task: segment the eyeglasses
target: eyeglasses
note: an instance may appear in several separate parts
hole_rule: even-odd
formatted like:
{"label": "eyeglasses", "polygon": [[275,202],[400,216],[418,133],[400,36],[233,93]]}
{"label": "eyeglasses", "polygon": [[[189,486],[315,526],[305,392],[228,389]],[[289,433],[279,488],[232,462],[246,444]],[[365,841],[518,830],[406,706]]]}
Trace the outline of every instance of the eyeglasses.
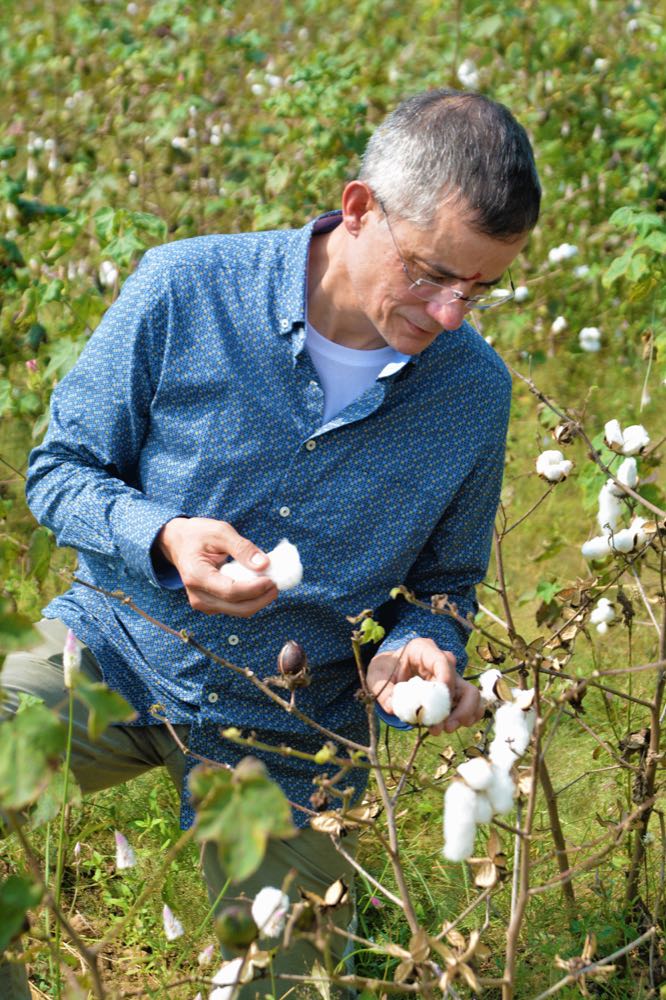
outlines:
{"label": "eyeglasses", "polygon": [[[410,283],[409,292],[422,300],[436,302],[440,305],[446,305],[458,301],[464,302],[467,308],[482,311],[501,305],[513,299],[515,294],[515,287],[509,271],[507,272],[510,284],[510,289],[502,288],[495,288],[483,294],[469,297],[465,296],[457,289],[451,287],[445,282],[435,281],[425,277],[417,277],[411,273],[395,239],[388,215],[384,206],[380,200],[379,204],[386,219],[387,224],[395,249],[402,264],[402,268]],[[459,279],[451,278],[452,282]]]}

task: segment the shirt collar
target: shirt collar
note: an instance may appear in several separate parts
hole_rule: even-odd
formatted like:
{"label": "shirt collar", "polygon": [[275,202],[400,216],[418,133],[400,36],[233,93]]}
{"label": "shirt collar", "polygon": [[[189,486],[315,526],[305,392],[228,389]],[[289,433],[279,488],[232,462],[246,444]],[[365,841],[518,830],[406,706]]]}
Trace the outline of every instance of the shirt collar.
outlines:
{"label": "shirt collar", "polygon": [[312,237],[316,234],[330,231],[340,224],[342,213],[339,209],[321,214],[293,233],[294,241],[288,248],[284,274],[278,293],[278,300],[280,320],[279,333],[283,336],[289,334],[295,325],[303,326],[306,320],[307,306],[306,297],[308,256]]}

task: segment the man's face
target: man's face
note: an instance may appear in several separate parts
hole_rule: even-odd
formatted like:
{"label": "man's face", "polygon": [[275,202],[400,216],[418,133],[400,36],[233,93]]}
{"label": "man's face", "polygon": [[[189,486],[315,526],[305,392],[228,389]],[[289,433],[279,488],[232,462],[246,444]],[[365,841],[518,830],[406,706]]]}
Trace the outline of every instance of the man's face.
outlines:
{"label": "man's face", "polygon": [[[461,325],[468,311],[468,305],[461,300],[448,302],[447,290],[458,290],[465,298],[487,293],[495,287],[508,285],[505,271],[527,242],[528,233],[505,241],[478,233],[465,220],[465,212],[460,204],[443,205],[432,227],[423,230],[399,218],[389,220],[376,201],[364,217],[360,231],[354,243],[349,269],[350,278],[358,307],[377,333],[375,342],[365,347],[389,346],[406,355],[417,355],[432,343],[441,332],[455,330]],[[425,301],[410,291],[411,279],[423,278],[446,286],[445,293],[435,301]]]}

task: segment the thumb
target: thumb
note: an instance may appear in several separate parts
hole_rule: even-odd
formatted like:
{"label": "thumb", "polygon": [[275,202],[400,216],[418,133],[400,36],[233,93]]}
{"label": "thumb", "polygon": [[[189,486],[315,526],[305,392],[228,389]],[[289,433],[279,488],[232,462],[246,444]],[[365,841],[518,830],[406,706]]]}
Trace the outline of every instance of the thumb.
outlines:
{"label": "thumb", "polygon": [[229,555],[247,568],[260,572],[268,567],[269,563],[268,556],[252,542],[238,533],[231,525],[226,525],[225,549]]}

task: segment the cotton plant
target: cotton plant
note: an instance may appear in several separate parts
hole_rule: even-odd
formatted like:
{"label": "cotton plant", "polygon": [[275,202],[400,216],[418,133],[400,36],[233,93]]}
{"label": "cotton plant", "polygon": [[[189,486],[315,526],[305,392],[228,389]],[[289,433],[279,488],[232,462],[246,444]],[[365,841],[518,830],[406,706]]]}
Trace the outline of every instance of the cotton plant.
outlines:
{"label": "cotton plant", "polygon": [[479,683],[482,698],[487,707],[497,706],[494,718],[495,735],[490,745],[487,757],[476,757],[462,763],[457,769],[458,777],[448,786],[444,799],[444,856],[451,861],[464,861],[473,854],[477,825],[490,822],[494,816],[506,814],[512,809],[516,791],[513,767],[527,750],[536,720],[536,714],[533,706],[534,690],[510,689],[511,701],[502,701],[498,692],[501,672],[493,668],[480,676]]}
{"label": "cotton plant", "polygon": [[643,452],[648,446],[651,438],[643,425],[630,425],[623,429],[617,419],[612,419],[605,424],[604,431],[604,438],[607,445],[610,449],[626,456],[632,456]]}
{"label": "cotton plant", "polygon": [[590,620],[591,624],[595,625],[598,633],[603,635],[607,633],[609,624],[616,620],[616,615],[614,607],[611,601],[605,597],[601,597],[598,601],[595,607],[590,614]]}
{"label": "cotton plant", "polygon": [[570,259],[578,254],[578,248],[574,245],[565,242],[551,249],[548,254],[548,261],[552,264],[558,264]]}
{"label": "cotton plant", "polygon": [[408,724],[428,727],[437,725],[447,718],[451,710],[451,700],[448,686],[440,682],[433,680],[429,681],[415,675],[407,681],[397,683],[393,690],[392,706],[394,715]]}
{"label": "cotton plant", "polygon": [[588,353],[595,353],[599,351],[601,347],[601,331],[596,327],[585,327],[580,330],[578,337],[579,345],[582,350]]}
{"label": "cotton plant", "polygon": [[253,570],[234,560],[224,563],[220,569],[221,574],[235,581],[250,581],[262,576],[268,576],[275,584],[279,591],[289,590],[297,586],[302,581],[303,569],[298,549],[285,538],[273,549],[267,553],[269,564],[266,570],[259,571]]}
{"label": "cotton plant", "polygon": [[558,450],[551,449],[543,452],[539,455],[536,461],[536,470],[539,476],[548,481],[555,483],[567,478],[573,467],[573,462],[564,458],[563,453]]}

